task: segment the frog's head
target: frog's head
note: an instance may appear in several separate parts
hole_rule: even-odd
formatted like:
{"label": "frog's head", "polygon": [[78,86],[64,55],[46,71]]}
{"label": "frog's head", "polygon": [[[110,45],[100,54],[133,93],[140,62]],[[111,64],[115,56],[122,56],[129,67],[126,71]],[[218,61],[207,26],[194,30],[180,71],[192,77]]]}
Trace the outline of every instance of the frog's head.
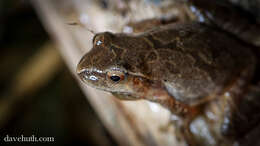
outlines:
{"label": "frog's head", "polygon": [[123,50],[117,49],[112,47],[113,40],[116,36],[114,34],[107,32],[103,32],[105,33],[100,33],[95,35],[93,39],[93,48],[86,54],[82,58],[77,67],[77,72],[81,80],[85,83],[95,88],[107,91],[116,93],[120,93],[128,95],[131,95],[132,89],[128,85],[129,80],[129,75],[126,69],[125,69],[123,61],[120,56]]}

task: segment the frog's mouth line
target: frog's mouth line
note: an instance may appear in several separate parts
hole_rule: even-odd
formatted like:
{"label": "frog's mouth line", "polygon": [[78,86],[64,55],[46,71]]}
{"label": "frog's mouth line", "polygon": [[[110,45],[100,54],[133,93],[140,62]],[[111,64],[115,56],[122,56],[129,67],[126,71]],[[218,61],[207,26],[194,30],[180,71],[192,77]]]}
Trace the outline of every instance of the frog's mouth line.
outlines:
{"label": "frog's mouth line", "polygon": [[107,92],[109,92],[113,95],[122,100],[138,100],[139,98],[133,96],[132,97],[130,93],[124,92],[112,92],[109,90],[105,88],[99,87],[96,86],[86,81],[83,80],[85,79],[81,80],[88,86],[89,86],[95,89]]}

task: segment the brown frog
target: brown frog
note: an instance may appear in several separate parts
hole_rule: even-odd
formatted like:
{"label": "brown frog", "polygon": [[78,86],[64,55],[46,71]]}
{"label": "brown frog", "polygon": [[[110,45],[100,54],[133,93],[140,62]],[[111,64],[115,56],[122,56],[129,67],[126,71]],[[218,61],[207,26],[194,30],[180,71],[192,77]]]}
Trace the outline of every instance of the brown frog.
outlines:
{"label": "brown frog", "polygon": [[226,92],[236,81],[244,73],[251,77],[254,67],[254,58],[252,52],[237,40],[230,37],[220,31],[215,30],[204,24],[194,22],[186,24],[175,24],[159,27],[157,29],[137,35],[123,34],[115,34],[108,32],[101,33],[96,35],[93,40],[94,48],[83,57],[78,66],[77,71],[83,81],[96,88],[132,98],[137,99],[147,99],[152,101],[161,102],[169,108],[173,113],[180,114],[186,113],[190,110],[193,111],[192,107],[205,101],[205,97],[209,97],[220,95]]}
{"label": "brown frog", "polygon": [[118,98],[127,100],[132,99],[136,100],[143,99],[158,103],[169,109],[172,113],[189,120],[187,124],[202,111],[205,104],[209,101],[221,97],[226,93],[231,93],[235,96],[242,94],[246,88],[254,73],[256,63],[256,59],[248,45],[228,34],[221,29],[199,22],[192,22],[176,23],[159,26],[142,33],[136,34],[115,33],[105,32],[96,34],[93,39],[93,48],[81,60],[77,68],[77,72],[81,79],[87,84],[95,88],[113,93]]}

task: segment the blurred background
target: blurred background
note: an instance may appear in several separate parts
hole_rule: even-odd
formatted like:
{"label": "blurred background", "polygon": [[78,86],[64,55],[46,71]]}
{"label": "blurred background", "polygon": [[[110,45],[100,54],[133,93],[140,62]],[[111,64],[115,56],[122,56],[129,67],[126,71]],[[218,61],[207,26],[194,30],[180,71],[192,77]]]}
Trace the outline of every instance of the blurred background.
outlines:
{"label": "blurred background", "polygon": [[[4,142],[5,135],[14,136],[29,136],[33,135],[37,137],[54,137],[55,141],[48,144],[62,145],[66,144],[89,145],[115,145],[114,141],[103,126],[95,113],[92,109],[75,81],[62,60],[55,46],[44,29],[34,10],[28,1],[5,0],[0,0],[0,49],[1,47],[0,59],[0,145],[27,145],[30,143],[14,142]],[[45,145],[46,143],[37,142],[36,145]]]}

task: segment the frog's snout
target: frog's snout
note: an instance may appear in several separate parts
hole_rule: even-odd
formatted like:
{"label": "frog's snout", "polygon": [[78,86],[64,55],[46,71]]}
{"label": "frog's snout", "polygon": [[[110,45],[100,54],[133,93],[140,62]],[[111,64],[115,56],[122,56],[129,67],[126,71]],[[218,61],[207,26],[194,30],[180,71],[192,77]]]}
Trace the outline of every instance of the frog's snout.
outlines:
{"label": "frog's snout", "polygon": [[80,78],[82,81],[87,82],[89,81],[87,81],[90,75],[91,74],[89,70],[87,70],[87,68],[83,65],[85,65],[84,62],[85,62],[83,58],[82,61],[81,59],[77,66],[76,70],[77,74]]}
{"label": "frog's snout", "polygon": [[77,65],[76,72],[79,76],[81,74],[86,70],[80,66],[80,63]]}
{"label": "frog's snout", "polygon": [[103,83],[106,78],[106,74],[102,71],[96,68],[89,65],[84,64],[84,61],[82,65],[82,59],[78,65],[76,70],[77,74],[83,82],[91,86],[98,87],[104,84],[105,83]]}
{"label": "frog's snout", "polygon": [[77,72],[79,76],[83,81],[90,82],[94,82],[99,80],[99,77],[92,72],[91,72],[87,70],[83,70],[85,69],[81,70]]}
{"label": "frog's snout", "polygon": [[76,69],[76,72],[78,76],[79,76],[81,80],[83,80],[85,72],[84,69],[80,68],[79,65],[78,65]]}
{"label": "frog's snout", "polygon": [[84,81],[85,76],[88,74],[85,70],[86,69],[80,69],[82,68],[77,67],[77,71],[76,71],[78,76],[79,76],[82,81]]}
{"label": "frog's snout", "polygon": [[77,65],[76,70],[77,74],[80,75],[83,71],[84,73],[84,71],[88,65],[87,63],[86,65],[87,61],[86,62],[84,58],[86,57],[82,57],[82,58]]}

